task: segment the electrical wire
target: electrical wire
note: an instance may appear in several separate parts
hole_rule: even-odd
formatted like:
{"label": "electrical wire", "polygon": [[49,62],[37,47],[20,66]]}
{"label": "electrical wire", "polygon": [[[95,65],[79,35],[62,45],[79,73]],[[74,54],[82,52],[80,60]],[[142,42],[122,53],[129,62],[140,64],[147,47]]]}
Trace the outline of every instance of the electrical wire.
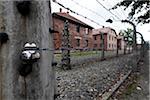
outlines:
{"label": "electrical wire", "polygon": [[[120,11],[118,12],[119,11],[113,10],[115,14],[119,15],[120,16],[121,15],[121,18],[123,19],[122,15],[123,15],[123,12],[121,11],[122,12],[122,14],[120,13]],[[106,6],[111,7],[112,5],[110,5],[109,1],[106,5]],[[108,9],[110,11],[111,9],[110,8]],[[121,9],[120,10],[121,10]],[[124,15],[125,15],[125,14]]]}
{"label": "electrical wire", "polygon": [[103,16],[96,12],[80,4],[74,0],[70,0],[73,2],[77,5],[80,6],[80,7],[85,9],[89,11],[102,18],[105,20],[105,18]]}
{"label": "electrical wire", "polygon": [[99,26],[104,26],[95,21],[85,16],[74,11],[68,7],[67,7],[60,3],[55,0],[53,0],[53,2],[64,8],[72,13],[73,13],[86,19],[98,25]]}
{"label": "electrical wire", "polygon": [[118,16],[113,13],[108,9],[101,3],[99,2],[101,1],[96,0],[99,5],[100,5],[106,10],[113,15],[118,19],[121,20]]}
{"label": "electrical wire", "polygon": [[[121,16],[121,19],[124,19],[124,15],[126,17],[125,13],[123,12],[121,6],[120,8],[117,12],[117,10],[113,10],[116,15]],[[109,11],[111,10],[110,8]]]}
{"label": "electrical wire", "polygon": [[121,7],[120,6],[121,11],[125,17],[127,17],[125,13]]}
{"label": "electrical wire", "polygon": [[[118,11],[115,10],[112,10],[116,12],[118,16],[119,14],[121,14],[122,19],[124,19],[124,16],[127,17],[124,11],[122,8],[122,7],[119,7],[120,9],[118,10]],[[111,6],[110,3],[107,3],[108,6]],[[112,9],[110,8],[109,11],[111,11]],[[122,16],[122,15],[124,15]],[[120,11],[119,10],[120,10]],[[118,11],[119,11],[119,12]],[[120,12],[121,12],[121,13]],[[121,13],[122,13],[122,14]]]}

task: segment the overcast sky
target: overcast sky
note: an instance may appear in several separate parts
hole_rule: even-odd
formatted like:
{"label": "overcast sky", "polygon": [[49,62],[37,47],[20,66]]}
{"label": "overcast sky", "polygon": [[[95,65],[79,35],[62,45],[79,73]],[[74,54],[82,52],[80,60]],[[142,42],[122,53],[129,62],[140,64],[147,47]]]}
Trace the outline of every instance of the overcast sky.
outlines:
{"label": "overcast sky", "polygon": [[[111,10],[117,17],[113,15],[108,11],[101,6],[96,0],[57,0],[55,1],[59,2],[65,6],[78,13],[91,19],[100,24],[101,25],[98,25],[82,17],[77,15],[70,12],[68,13],[71,15],[84,22],[93,27],[97,29],[98,28],[102,28],[100,27],[105,26],[113,28],[117,31],[117,34],[120,30],[128,28],[132,28],[133,30],[132,26],[127,23],[121,23],[119,20],[126,19],[129,11],[131,10],[129,9],[126,10],[126,12],[123,8],[119,8],[116,10]],[[142,33],[146,41],[150,41],[150,24],[140,25],[139,23],[136,28],[137,28],[137,31]],[[119,1],[122,1],[120,0],[97,0],[101,3],[108,9],[112,7]],[[52,13],[53,12],[59,12],[59,10],[61,7],[57,4],[55,3],[51,0]],[[114,20],[114,22],[110,24],[111,23],[104,22],[109,18]],[[68,10],[64,9],[61,11],[65,12]],[[117,16],[118,17],[120,18],[118,19]],[[139,38],[138,40],[140,40]]]}

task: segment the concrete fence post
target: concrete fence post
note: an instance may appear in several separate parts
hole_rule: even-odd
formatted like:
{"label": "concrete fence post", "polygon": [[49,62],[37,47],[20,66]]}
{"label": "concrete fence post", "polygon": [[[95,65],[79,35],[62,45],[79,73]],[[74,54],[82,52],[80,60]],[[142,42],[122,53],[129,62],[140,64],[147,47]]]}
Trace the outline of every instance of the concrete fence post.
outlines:
{"label": "concrete fence post", "polygon": [[[0,1],[0,41],[1,43],[0,48],[0,100],[53,100],[54,92],[53,80],[54,80],[52,73],[52,65],[51,67],[52,59],[52,55],[53,55],[52,51],[44,51],[40,50],[37,52],[40,52],[40,57],[36,62],[28,64],[28,66],[22,62],[21,56],[23,48],[25,43],[33,43],[33,42],[40,48],[48,48],[52,49],[52,35],[49,31],[49,27],[51,27],[51,22],[50,18],[51,14],[50,1],[35,1],[37,0],[27,1],[19,0],[15,1],[11,1],[7,0],[9,1]],[[4,43],[1,42],[1,38],[1,33],[7,33],[8,37],[8,40]],[[24,73],[28,72],[27,68],[31,69],[32,66],[32,70],[25,76],[21,76],[24,75],[19,73],[21,73],[19,69],[21,68]],[[30,60],[31,62],[31,58],[29,58]],[[29,56],[30,54],[26,55]],[[38,55],[35,56],[39,56],[39,53]]]}
{"label": "concrete fence post", "polygon": [[102,53],[101,58],[102,60],[105,59],[105,48],[104,37],[104,33],[101,33],[102,45]]}
{"label": "concrete fence post", "polygon": [[70,46],[69,33],[69,28],[68,30],[69,24],[67,20],[66,20],[64,24],[64,28],[62,36],[62,60],[61,58],[62,68],[65,69],[71,69],[70,60]]}

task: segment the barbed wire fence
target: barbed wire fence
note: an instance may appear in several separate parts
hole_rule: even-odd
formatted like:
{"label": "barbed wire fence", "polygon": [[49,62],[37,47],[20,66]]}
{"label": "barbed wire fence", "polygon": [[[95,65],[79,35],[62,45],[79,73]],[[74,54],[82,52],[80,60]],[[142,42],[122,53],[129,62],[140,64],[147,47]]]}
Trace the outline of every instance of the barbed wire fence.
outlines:
{"label": "barbed wire fence", "polygon": [[[71,69],[70,62],[70,51],[69,47],[70,49],[70,44],[69,31],[68,29],[69,25],[68,20],[66,20],[64,24],[64,29],[62,35],[62,49],[61,47],[62,54],[61,65],[63,69]],[[64,49],[67,48],[69,49]]]}
{"label": "barbed wire fence", "polygon": [[[62,42],[60,49],[56,50],[57,52],[54,57],[55,57],[55,61],[57,61],[59,66],[64,69],[66,70],[68,69],[72,69],[73,66],[86,64],[91,62],[100,61],[111,57],[115,57],[116,56],[116,52],[115,48],[114,50],[107,50],[103,48],[108,44],[105,44],[103,43],[107,41],[105,39],[104,41],[104,37],[103,35],[101,40],[100,41],[100,45],[102,42],[103,46],[99,49],[94,47],[94,43],[92,43],[92,48],[87,49],[86,47],[80,47],[81,45],[81,40],[79,43],[79,48],[76,48],[77,44],[76,41],[71,38],[71,35],[73,35],[70,31],[69,33],[70,28],[69,26],[69,22],[67,21],[65,21],[64,28],[62,31],[61,44]],[[124,49],[119,49],[119,54],[117,55],[121,55],[124,54]],[[85,45],[86,45],[85,41],[82,41],[84,46]],[[130,52],[126,52],[127,55]],[[75,46],[72,45],[75,44]],[[85,38],[84,40],[86,40]]]}
{"label": "barbed wire fence", "polygon": [[[122,49],[118,49],[117,43],[116,45],[118,50],[102,50],[102,48],[100,49],[95,49],[93,46],[92,50],[83,50],[86,48],[81,48],[80,50],[75,48],[71,48],[71,42],[72,40],[69,41],[70,38],[68,29],[69,27],[70,26],[66,25],[66,31],[64,27],[65,32],[64,30],[63,32],[62,41],[62,45],[60,55],[58,53],[56,57],[55,55],[56,60],[60,59],[59,60],[59,62],[60,62],[63,69],[71,69],[71,66],[74,65],[80,64],[88,62],[95,61],[100,59],[105,58],[116,56],[123,54],[126,54],[131,53],[131,48],[132,50],[131,46],[128,46],[128,45]],[[66,9],[72,13],[82,17],[89,20],[94,23],[100,26],[103,26],[101,25],[95,21],[85,16],[80,14],[65,6],[61,3],[57,2],[57,0],[53,0],[53,2],[57,3],[60,6]],[[110,13],[116,17],[116,18],[120,20],[120,18],[115,14],[110,11],[103,5],[97,0],[96,0],[97,2],[98,3]],[[92,10],[88,9],[81,5],[76,2],[75,3],[84,8],[96,14],[98,14]],[[67,33],[68,33],[68,35],[63,35]],[[102,39],[101,42],[104,42]],[[75,0],[70,0],[73,1]],[[70,35],[72,34],[71,32]],[[72,41],[75,42],[77,41]],[[107,44],[102,44],[105,45]],[[100,16],[99,14],[98,16]]]}

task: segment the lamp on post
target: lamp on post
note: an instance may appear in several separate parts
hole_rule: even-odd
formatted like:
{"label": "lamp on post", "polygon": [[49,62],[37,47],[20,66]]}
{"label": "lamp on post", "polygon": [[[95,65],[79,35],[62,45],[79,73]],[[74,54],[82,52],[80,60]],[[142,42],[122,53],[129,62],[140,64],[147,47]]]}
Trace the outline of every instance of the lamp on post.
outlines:
{"label": "lamp on post", "polygon": [[[136,41],[136,27],[134,23],[128,20],[121,20],[121,22],[125,22],[128,23],[133,26],[134,33],[133,38],[133,48],[136,52],[137,47],[136,46],[137,42]],[[109,19],[107,20],[106,21],[106,22],[113,23],[113,20]]]}
{"label": "lamp on post", "polygon": [[106,20],[106,22],[112,23],[114,22],[110,19]]}

